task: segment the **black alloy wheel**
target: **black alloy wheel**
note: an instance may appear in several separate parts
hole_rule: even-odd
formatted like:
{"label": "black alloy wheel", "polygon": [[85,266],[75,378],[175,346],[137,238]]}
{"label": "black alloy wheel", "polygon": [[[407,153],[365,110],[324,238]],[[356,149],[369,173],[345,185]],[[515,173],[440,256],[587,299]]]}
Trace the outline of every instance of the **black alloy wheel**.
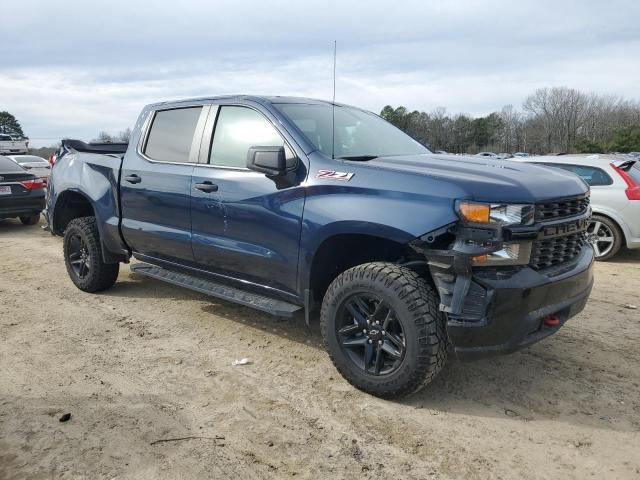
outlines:
{"label": "black alloy wheel", "polygon": [[68,253],[69,263],[72,270],[79,279],[85,279],[90,272],[91,264],[91,257],[84,241],[79,234],[74,234],[70,236],[68,246]]}
{"label": "black alloy wheel", "polygon": [[363,292],[354,294],[344,301],[339,311],[339,319],[336,323],[337,333],[345,353],[357,367],[370,374],[379,375],[387,375],[397,370],[401,364],[405,354],[406,345],[404,331],[392,307],[383,300],[369,293]]}
{"label": "black alloy wheel", "polygon": [[73,283],[81,290],[92,293],[104,290],[112,286],[116,281],[119,270],[119,263],[105,263],[99,232],[95,217],[82,217],[71,220],[64,232],[63,251],[67,271]]}
{"label": "black alloy wheel", "polygon": [[344,378],[357,388],[374,395],[386,398],[403,396],[416,392],[433,380],[441,370],[446,360],[447,346],[444,315],[438,310],[439,298],[434,288],[416,272],[406,267],[386,262],[372,262],[353,267],[340,274],[333,280],[324,296],[320,319],[320,326],[327,350],[334,365]]}

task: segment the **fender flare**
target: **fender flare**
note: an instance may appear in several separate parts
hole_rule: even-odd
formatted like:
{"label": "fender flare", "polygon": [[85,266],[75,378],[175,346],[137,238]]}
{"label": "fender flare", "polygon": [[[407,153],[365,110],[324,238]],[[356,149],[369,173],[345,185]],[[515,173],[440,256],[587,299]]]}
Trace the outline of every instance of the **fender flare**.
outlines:
{"label": "fender flare", "polygon": [[105,245],[104,238],[104,228],[102,220],[99,217],[95,203],[88,194],[76,187],[69,187],[56,195],[51,205],[52,209],[48,215],[48,221],[50,225],[50,229],[53,234],[63,236],[64,232],[56,228],[56,214],[59,213],[59,200],[67,194],[71,193],[82,197],[92,209],[93,215],[96,219],[96,223],[100,237],[100,242],[103,259],[105,263],[115,263],[128,261],[127,256],[121,253],[116,253],[112,251]]}
{"label": "fender flare", "polygon": [[325,242],[339,235],[366,235],[407,245],[416,238],[415,235],[397,228],[386,225],[373,222],[357,221],[339,221],[326,224],[317,230],[304,232],[301,236],[301,246],[298,265],[299,279],[299,292],[306,292],[310,287],[312,265],[317,253]]}

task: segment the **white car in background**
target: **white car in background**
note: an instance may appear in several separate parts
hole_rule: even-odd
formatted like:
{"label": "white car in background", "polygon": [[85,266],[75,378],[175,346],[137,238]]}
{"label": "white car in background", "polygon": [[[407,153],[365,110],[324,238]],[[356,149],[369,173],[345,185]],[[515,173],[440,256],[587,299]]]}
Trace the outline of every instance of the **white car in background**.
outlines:
{"label": "white car in background", "polygon": [[28,152],[28,140],[19,138],[6,134],[0,134],[0,155],[7,154],[19,154]]}
{"label": "white car in background", "polygon": [[4,155],[13,161],[29,172],[43,179],[45,186],[47,185],[51,170],[51,166],[47,160],[41,157],[33,155]]}
{"label": "white car in background", "polygon": [[[589,241],[593,244],[597,260],[609,260],[624,246],[630,249],[640,248],[640,161],[628,156],[595,154],[589,155],[540,156],[511,159],[514,161],[541,164],[570,171],[581,177],[591,188],[591,204],[593,215],[587,231]],[[558,196],[562,197],[562,192],[558,192]]]}

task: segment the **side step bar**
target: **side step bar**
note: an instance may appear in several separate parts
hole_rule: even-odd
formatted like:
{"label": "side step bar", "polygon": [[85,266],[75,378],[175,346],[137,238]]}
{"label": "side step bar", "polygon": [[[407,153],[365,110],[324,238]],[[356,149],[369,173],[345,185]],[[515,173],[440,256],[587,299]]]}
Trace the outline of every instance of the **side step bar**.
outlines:
{"label": "side step bar", "polygon": [[132,272],[160,280],[218,298],[240,304],[278,316],[290,317],[297,311],[302,309],[302,307],[285,301],[268,297],[225,285],[184,273],[172,271],[146,263],[137,263],[130,266]]}

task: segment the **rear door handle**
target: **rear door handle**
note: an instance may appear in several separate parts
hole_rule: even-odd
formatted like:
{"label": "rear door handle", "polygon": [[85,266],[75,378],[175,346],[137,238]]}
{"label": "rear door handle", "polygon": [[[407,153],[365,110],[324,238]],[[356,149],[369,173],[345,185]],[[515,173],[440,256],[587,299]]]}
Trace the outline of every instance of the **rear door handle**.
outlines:
{"label": "rear door handle", "polygon": [[134,184],[140,183],[142,179],[138,175],[132,174],[133,175],[125,176],[124,179],[128,182]]}
{"label": "rear door handle", "polygon": [[210,193],[218,191],[218,185],[212,183],[208,181],[206,181],[202,183],[197,183],[193,186],[197,189],[206,193]]}

